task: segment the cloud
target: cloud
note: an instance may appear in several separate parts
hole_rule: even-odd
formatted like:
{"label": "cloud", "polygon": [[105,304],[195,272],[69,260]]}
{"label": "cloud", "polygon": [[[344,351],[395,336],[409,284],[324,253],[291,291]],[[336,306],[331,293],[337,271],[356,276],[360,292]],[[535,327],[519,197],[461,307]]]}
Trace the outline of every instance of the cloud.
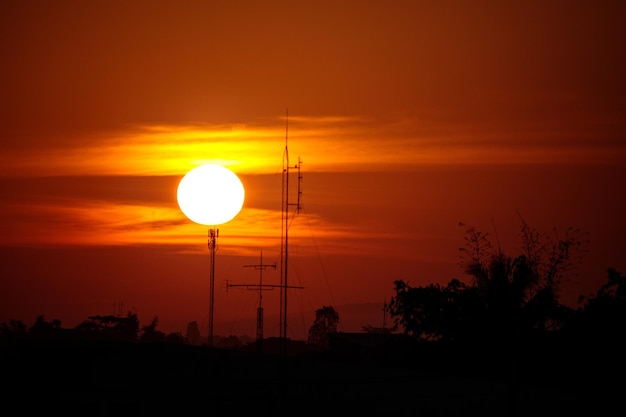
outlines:
{"label": "cloud", "polygon": [[[493,127],[482,124],[442,128],[405,118],[401,120],[382,120],[342,117],[296,117],[289,129],[289,163],[296,164],[301,154],[305,169],[311,171],[405,170],[415,166],[430,164],[483,164],[588,163],[619,162],[626,154],[621,136],[607,123],[603,129],[583,129],[579,126],[555,132],[549,127],[507,126],[495,121]],[[20,176],[73,175],[181,175],[197,165],[210,162],[226,165],[238,173],[270,173],[281,172],[287,132],[278,120],[273,123],[229,126],[185,125],[147,125],[101,137],[99,141],[74,141],[72,146],[57,147],[52,143],[42,143],[38,148],[10,149],[0,155],[0,175],[9,177]]]}

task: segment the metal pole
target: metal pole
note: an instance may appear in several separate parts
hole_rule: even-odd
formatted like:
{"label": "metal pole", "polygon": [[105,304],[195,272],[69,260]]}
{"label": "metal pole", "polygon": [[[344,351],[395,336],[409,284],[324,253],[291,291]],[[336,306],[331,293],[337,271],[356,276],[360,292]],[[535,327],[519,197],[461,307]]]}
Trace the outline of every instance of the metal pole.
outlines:
{"label": "metal pole", "polygon": [[210,230],[209,228],[208,245],[210,253],[210,278],[209,305],[208,346],[213,348],[213,342],[214,302],[214,292],[215,270],[215,263],[216,241],[220,230],[211,228]]}

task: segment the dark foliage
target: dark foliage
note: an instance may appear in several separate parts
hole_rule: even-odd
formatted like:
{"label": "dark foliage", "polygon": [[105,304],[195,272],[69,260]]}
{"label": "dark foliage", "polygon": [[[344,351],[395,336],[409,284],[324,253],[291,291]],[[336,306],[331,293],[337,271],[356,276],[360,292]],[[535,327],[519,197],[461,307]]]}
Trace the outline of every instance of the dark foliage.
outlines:
{"label": "dark foliage", "polygon": [[129,312],[126,317],[121,317],[113,315],[101,315],[89,316],[87,320],[78,325],[76,329],[80,334],[89,339],[102,340],[107,340],[117,342],[132,342],[137,341],[139,329],[139,321],[136,314]]}
{"label": "dark foliage", "polygon": [[324,306],[316,311],[314,323],[312,325],[309,329],[307,343],[318,347],[322,349],[328,349],[328,335],[337,331],[337,327],[340,319],[336,310],[331,306]]}
{"label": "dark foliage", "polygon": [[595,294],[587,296],[580,296],[581,305],[564,330],[569,332],[598,340],[614,341],[623,339],[626,334],[626,277],[613,268],[608,268],[607,273],[607,282],[599,288]]}
{"label": "dark foliage", "polygon": [[149,325],[143,326],[141,329],[141,333],[139,337],[139,342],[155,343],[160,342],[164,342],[166,337],[165,333],[158,330],[156,328],[158,324],[158,317],[155,316]]}
{"label": "dark foliage", "polygon": [[[158,331],[158,317],[141,327],[136,316],[92,316],[73,329],[63,329],[59,320],[48,321],[41,315],[30,328],[15,319],[0,325],[0,344],[4,375],[9,381],[8,396],[26,392],[35,398],[53,398],[46,401],[21,403],[22,411],[37,414],[55,409],[65,415],[84,415],[92,411],[100,415],[140,415],[187,414],[197,412],[197,400],[203,398],[216,416],[229,414],[235,409],[257,415],[276,415],[276,405],[286,398],[296,398],[293,407],[308,404],[303,415],[320,415],[339,404],[347,415],[361,405],[360,414],[367,415],[372,405],[382,406],[391,415],[445,415],[454,400],[457,414],[497,415],[518,414],[519,403],[545,394],[541,409],[534,404],[528,415],[598,415],[620,403],[622,386],[612,381],[626,370],[624,355],[626,327],[626,277],[613,268],[608,269],[607,282],[594,294],[582,296],[577,310],[558,303],[559,288],[574,270],[586,243],[572,228],[563,238],[547,239],[522,222],[523,251],[515,257],[508,256],[489,242],[488,236],[471,227],[466,229],[466,247],[461,250],[464,269],[472,281],[468,284],[452,278],[445,286],[434,284],[416,288],[401,280],[394,281],[395,294],[387,307],[395,325],[390,329],[364,326],[362,337],[338,333],[339,314],[329,305],[317,310],[307,344],[290,345],[293,363],[268,352],[279,352],[279,340],[265,340],[263,354],[233,335],[220,339],[220,346],[209,350],[189,343],[197,335],[197,324],[191,323],[186,335]],[[508,387],[504,404],[481,397],[475,402],[465,394],[472,385],[463,385],[463,396],[454,397],[447,394],[458,382],[457,377],[469,378],[467,383],[489,380]],[[416,382],[423,391],[437,381],[434,375],[456,378],[436,392],[442,408],[422,408],[428,397],[414,400],[421,390],[406,387]],[[388,370],[396,370],[402,374],[386,380]],[[283,398],[278,397],[293,384],[300,384]],[[384,393],[380,398],[362,392]],[[352,396],[344,397],[350,387],[354,388]],[[252,401],[240,401],[246,393]],[[290,383],[283,378],[292,371]],[[340,387],[333,393],[328,386]],[[146,400],[157,395],[158,401]]]}
{"label": "dark foliage", "polygon": [[504,254],[498,244],[496,250],[486,234],[460,223],[465,229],[465,247],[461,248],[461,265],[471,280],[469,286],[454,278],[444,287],[434,284],[423,287],[410,287],[408,283],[400,280],[395,281],[395,294],[389,305],[389,312],[394,321],[394,328],[419,339],[452,341],[456,340],[479,339],[491,340],[497,338],[511,339],[519,335],[540,331],[552,331],[560,329],[572,314],[572,310],[558,303],[558,294],[562,280],[575,270],[585,250],[586,241],[580,237],[580,232],[570,228],[563,238],[542,235],[522,220],[521,235],[523,246],[522,253],[514,257]]}

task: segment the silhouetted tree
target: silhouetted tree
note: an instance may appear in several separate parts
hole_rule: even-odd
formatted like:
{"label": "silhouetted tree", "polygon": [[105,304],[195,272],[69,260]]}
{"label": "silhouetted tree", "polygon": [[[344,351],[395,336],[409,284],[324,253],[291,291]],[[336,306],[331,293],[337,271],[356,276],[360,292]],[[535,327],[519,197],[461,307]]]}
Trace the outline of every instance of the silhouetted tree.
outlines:
{"label": "silhouetted tree", "polygon": [[218,338],[218,339],[215,344],[217,347],[227,349],[233,349],[233,350],[241,348],[242,345],[240,339],[235,335],[230,335],[226,337],[224,337]]}
{"label": "silhouetted tree", "polygon": [[453,278],[444,288],[438,284],[433,284],[423,287],[412,287],[406,282],[399,280],[394,282],[396,295],[390,299],[388,310],[394,322],[393,331],[401,328],[404,334],[420,339],[429,340],[456,340],[463,337],[467,334],[473,332],[477,319],[480,315],[480,300],[475,287],[470,287]]}
{"label": "silhouetted tree", "polygon": [[185,343],[185,339],[181,332],[170,332],[172,333],[168,333],[165,337],[165,341],[166,343],[177,344],[183,344]]}
{"label": "silhouetted tree", "polygon": [[485,306],[485,330],[489,332],[500,332],[508,329],[516,332],[521,329],[555,329],[562,325],[564,307],[558,303],[558,293],[563,279],[570,273],[574,272],[581,261],[587,243],[581,231],[570,227],[562,238],[554,229],[554,235],[541,234],[525,222],[520,215],[521,223],[522,253],[516,257],[505,255],[499,246],[494,250],[487,234],[480,232],[474,227],[467,227],[462,223],[458,224],[466,228],[465,247],[461,249],[461,265],[466,273],[473,279],[472,285],[476,286]]}
{"label": "silhouetted tree", "polygon": [[461,266],[472,279],[469,286],[454,278],[444,287],[437,284],[412,288],[407,282],[400,280],[394,282],[396,295],[391,299],[388,309],[394,321],[394,331],[402,327],[404,333],[419,339],[432,340],[457,340],[472,337],[509,337],[532,329],[551,330],[561,327],[571,311],[558,303],[558,292],[561,281],[565,275],[575,269],[585,248],[579,231],[570,228],[562,239],[557,234],[552,238],[540,234],[522,219],[521,236],[524,247],[523,253],[514,258],[503,253],[499,244],[495,248],[487,235],[474,227],[459,223],[461,227],[466,227],[465,246],[461,248]]}
{"label": "silhouetted tree", "polygon": [[601,286],[595,294],[588,296],[581,296],[579,301],[581,305],[578,311],[576,322],[572,324],[577,332],[596,339],[601,338],[606,340],[613,339],[617,339],[621,340],[626,332],[626,278],[614,268],[609,268],[607,272],[607,282]]}
{"label": "silhouetted tree", "polygon": [[141,329],[141,333],[139,337],[139,342],[146,342],[150,343],[163,342],[165,341],[165,333],[155,329],[158,325],[158,316],[154,316],[150,324],[142,327]]}
{"label": "silhouetted tree", "polygon": [[128,312],[127,317],[120,317],[113,315],[100,316],[102,315],[89,316],[87,320],[78,325],[76,329],[83,337],[92,339],[105,340],[120,342],[133,342],[137,340],[139,329],[139,321],[135,313]]}
{"label": "silhouetted tree", "polygon": [[0,344],[6,345],[14,341],[24,339],[27,335],[27,328],[25,324],[21,321],[12,319],[7,323],[4,322],[0,324]]}
{"label": "silhouetted tree", "polygon": [[62,330],[61,325],[61,321],[57,319],[54,319],[50,322],[46,321],[44,315],[39,315],[36,319],[35,323],[28,329],[29,335],[37,338],[41,338],[50,339],[56,337],[60,335]]}
{"label": "silhouetted tree", "polygon": [[196,321],[191,321],[193,322],[188,323],[187,330],[186,329],[185,339],[188,344],[195,345],[201,345],[201,341],[199,329],[198,325]]}
{"label": "silhouetted tree", "polygon": [[332,306],[324,306],[315,312],[315,319],[312,325],[309,329],[307,343],[310,344],[315,345],[323,349],[327,349],[328,347],[329,333],[336,332],[340,320],[339,315]]}

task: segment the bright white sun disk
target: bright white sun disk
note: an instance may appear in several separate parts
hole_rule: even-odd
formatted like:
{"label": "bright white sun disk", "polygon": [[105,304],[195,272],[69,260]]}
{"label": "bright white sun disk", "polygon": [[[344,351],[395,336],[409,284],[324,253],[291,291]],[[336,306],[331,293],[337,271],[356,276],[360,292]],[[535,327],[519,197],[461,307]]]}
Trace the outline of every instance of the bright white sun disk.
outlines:
{"label": "bright white sun disk", "polygon": [[233,219],[240,211],[244,203],[245,191],[242,182],[235,173],[223,166],[214,164],[205,164],[190,170],[179,182],[177,193],[177,198],[180,209],[191,221],[204,225],[211,226],[225,223]]}

